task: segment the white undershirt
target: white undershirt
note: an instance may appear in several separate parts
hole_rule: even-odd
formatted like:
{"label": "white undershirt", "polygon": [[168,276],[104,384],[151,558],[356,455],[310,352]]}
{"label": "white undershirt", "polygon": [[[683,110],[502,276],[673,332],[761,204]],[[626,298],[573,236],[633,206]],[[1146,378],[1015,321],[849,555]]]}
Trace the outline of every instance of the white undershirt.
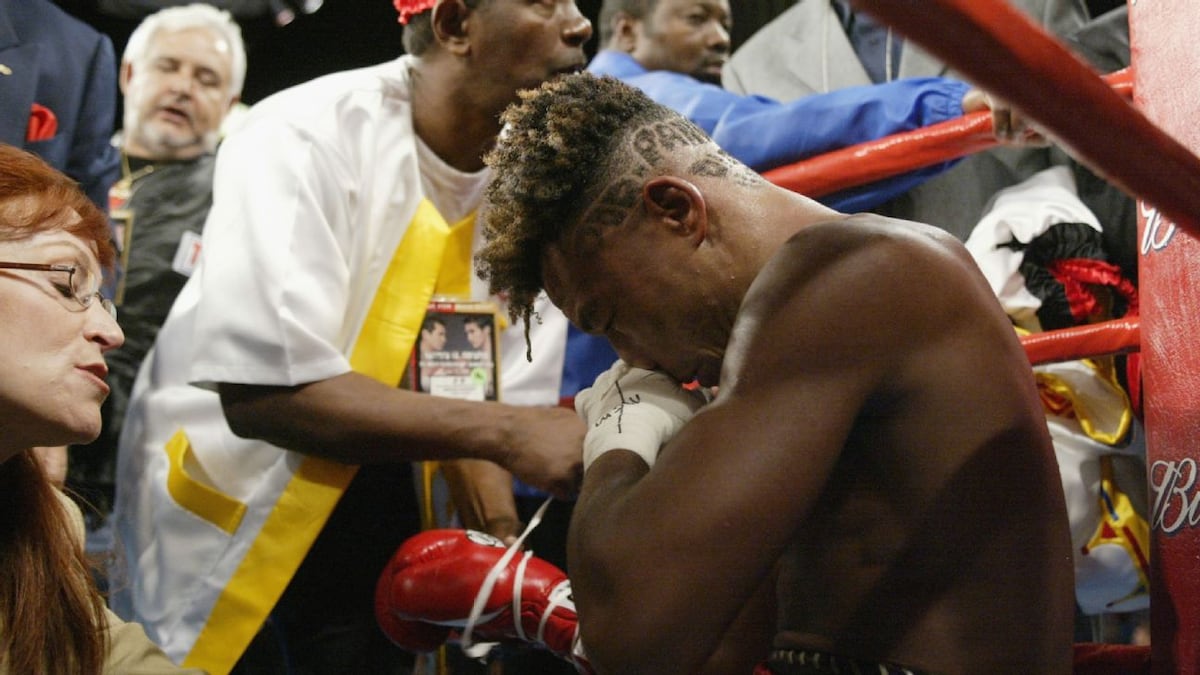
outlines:
{"label": "white undershirt", "polygon": [[486,168],[470,173],[460,171],[445,162],[417,135],[416,145],[423,191],[446,221],[452,225],[468,215],[477,207],[491,172]]}

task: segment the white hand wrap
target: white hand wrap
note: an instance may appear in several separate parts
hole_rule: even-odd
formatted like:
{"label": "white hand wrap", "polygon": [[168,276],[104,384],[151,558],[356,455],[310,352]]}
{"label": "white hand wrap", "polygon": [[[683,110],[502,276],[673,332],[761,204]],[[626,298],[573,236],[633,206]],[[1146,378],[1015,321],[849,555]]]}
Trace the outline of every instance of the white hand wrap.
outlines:
{"label": "white hand wrap", "polygon": [[583,459],[585,472],[600,455],[613,449],[624,449],[637,453],[652,468],[660,448],[709,400],[704,392],[687,390],[665,373],[628,366],[623,360],[618,360],[610,369],[599,376],[592,387],[580,391],[575,398],[575,409],[589,427],[584,442]]}

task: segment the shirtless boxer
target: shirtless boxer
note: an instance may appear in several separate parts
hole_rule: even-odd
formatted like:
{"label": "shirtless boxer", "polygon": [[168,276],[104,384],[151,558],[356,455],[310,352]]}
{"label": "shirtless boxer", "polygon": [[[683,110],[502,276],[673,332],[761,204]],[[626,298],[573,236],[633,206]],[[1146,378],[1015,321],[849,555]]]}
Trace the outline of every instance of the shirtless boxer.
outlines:
{"label": "shirtless boxer", "polygon": [[[488,159],[495,176],[487,194],[487,245],[477,259],[494,292],[508,293],[514,313],[527,315],[542,288],[579,328],[609,337],[622,359],[577,401],[589,424],[583,488],[572,522],[568,552],[582,639],[592,665],[602,673],[745,672],[771,652],[760,673],[827,672],[848,660],[935,673],[1068,673],[1071,669],[1073,590],[1069,532],[1055,460],[1029,367],[1012,327],[965,249],[945,231],[870,214],[844,215],[767,182],[723,152],[691,124],[625,85],[584,74],[545,85],[505,113],[506,131]],[[720,392],[706,407],[677,385],[693,379]]]}

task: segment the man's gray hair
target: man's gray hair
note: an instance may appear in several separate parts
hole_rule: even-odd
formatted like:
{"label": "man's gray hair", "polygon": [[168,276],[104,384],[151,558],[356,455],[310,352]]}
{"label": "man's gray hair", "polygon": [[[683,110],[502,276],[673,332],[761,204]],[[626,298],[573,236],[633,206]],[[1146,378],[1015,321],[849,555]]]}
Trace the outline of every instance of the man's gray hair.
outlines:
{"label": "man's gray hair", "polygon": [[178,31],[193,28],[204,28],[213,32],[229,46],[231,61],[231,94],[240,96],[245,79],[247,64],[245,48],[240,28],[229,12],[207,4],[197,2],[188,5],[165,8],[146,17],[131,34],[122,57],[123,62],[136,63],[144,57],[153,36],[160,30]]}

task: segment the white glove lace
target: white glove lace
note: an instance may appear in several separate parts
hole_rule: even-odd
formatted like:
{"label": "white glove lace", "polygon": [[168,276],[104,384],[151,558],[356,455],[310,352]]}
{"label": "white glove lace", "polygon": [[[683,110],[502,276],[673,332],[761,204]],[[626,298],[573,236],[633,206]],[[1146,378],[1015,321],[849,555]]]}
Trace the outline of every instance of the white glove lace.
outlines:
{"label": "white glove lace", "polygon": [[[489,571],[476,595],[471,611],[468,617],[460,641],[463,652],[473,657],[480,657],[489,652],[494,643],[472,643],[472,631],[480,620],[483,609],[495,586],[500,575],[521,548],[526,538],[539,523],[553,498],[548,498],[535,513],[522,533],[497,561]],[[532,551],[524,551],[514,574],[513,580],[514,588],[512,606],[514,623],[520,639],[527,640],[520,621],[521,591],[525,569]],[[541,640],[541,626],[537,638]],[[542,621],[547,620],[544,614]]]}
{"label": "white glove lace", "polygon": [[[472,630],[480,621],[483,608],[495,587],[499,576],[520,549],[525,539],[540,523],[546,510],[554,498],[550,497],[539,507],[522,533],[488,572],[477,594],[460,639],[461,647],[464,653],[473,658],[483,658],[497,643],[472,643]],[[544,631],[549,620],[558,607],[569,606],[574,607],[570,582],[566,580],[554,587],[549,594],[549,600],[539,620],[536,643],[545,644]],[[521,619],[521,593],[526,566],[533,552],[525,551],[514,572],[511,611],[515,628],[520,640],[531,641],[524,631]],[[568,659],[581,675],[592,675],[593,671],[587,659],[583,643],[577,631]]]}

